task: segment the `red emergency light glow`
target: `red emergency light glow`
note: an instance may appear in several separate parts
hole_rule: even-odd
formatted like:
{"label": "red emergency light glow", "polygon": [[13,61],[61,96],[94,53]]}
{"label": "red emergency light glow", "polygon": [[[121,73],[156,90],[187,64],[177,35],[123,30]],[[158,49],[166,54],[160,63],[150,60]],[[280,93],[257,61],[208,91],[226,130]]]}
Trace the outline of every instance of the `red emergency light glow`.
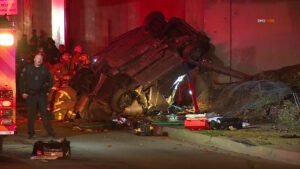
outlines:
{"label": "red emergency light glow", "polygon": [[8,100],[2,100],[4,101],[0,101],[0,108],[3,107],[8,107],[12,106],[12,101]]}
{"label": "red emergency light glow", "polygon": [[16,49],[15,28],[1,28],[0,31],[0,76],[1,80],[0,89],[0,136],[5,135],[14,135],[16,127],[15,120],[16,116],[15,111],[16,111],[15,104],[16,82],[16,76],[15,78],[16,70],[16,58],[15,60],[16,53]]}
{"label": "red emergency light glow", "polygon": [[0,98],[13,98],[13,91],[11,90],[0,90]]}
{"label": "red emergency light glow", "polygon": [[0,125],[7,126],[9,126],[13,125],[13,120],[11,119],[0,119]]}
{"label": "red emergency light glow", "polygon": [[13,116],[13,110],[11,109],[0,109],[0,118],[3,116]]}
{"label": "red emergency light glow", "polygon": [[3,46],[12,46],[14,43],[14,36],[12,34],[8,33],[3,33],[1,34],[0,35],[0,45]]}

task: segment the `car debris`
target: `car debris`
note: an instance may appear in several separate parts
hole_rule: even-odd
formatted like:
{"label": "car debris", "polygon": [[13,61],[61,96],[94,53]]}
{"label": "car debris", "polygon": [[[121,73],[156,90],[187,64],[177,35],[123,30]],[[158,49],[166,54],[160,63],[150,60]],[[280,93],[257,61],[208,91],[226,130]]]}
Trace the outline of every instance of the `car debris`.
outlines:
{"label": "car debris", "polygon": [[112,122],[118,125],[121,125],[126,123],[127,119],[124,117],[120,117],[118,118],[112,119]]}
{"label": "car debris", "polygon": [[137,121],[134,125],[134,133],[139,136],[152,136],[154,132],[154,128],[150,121],[149,121],[143,120],[145,121]]}
{"label": "car debris", "polygon": [[211,119],[209,123],[211,128],[211,129],[224,130],[233,130],[240,129],[244,128],[243,127],[242,123],[243,124],[242,120],[238,118],[224,117],[216,117],[218,118]]}

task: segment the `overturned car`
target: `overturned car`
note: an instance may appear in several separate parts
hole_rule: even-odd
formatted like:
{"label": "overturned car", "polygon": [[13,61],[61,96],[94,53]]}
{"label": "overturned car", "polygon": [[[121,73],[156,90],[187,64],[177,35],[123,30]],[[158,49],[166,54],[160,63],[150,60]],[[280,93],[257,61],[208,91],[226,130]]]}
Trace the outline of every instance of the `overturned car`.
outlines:
{"label": "overturned car", "polygon": [[[76,95],[75,100],[70,93],[67,97],[65,92],[57,91],[65,96],[54,96],[54,101],[60,104],[54,104],[54,109],[55,117],[69,116],[71,118],[75,118],[75,113],[79,114],[81,118],[92,120],[108,120],[112,113],[118,114],[122,112],[128,113],[141,114],[156,110],[166,111],[174,95],[173,84],[179,76],[185,74],[185,70],[182,64],[184,58],[191,69],[201,65],[225,73],[229,73],[234,76],[242,79],[245,75],[239,72],[230,71],[212,64],[213,59],[209,53],[212,45],[209,42],[209,38],[202,32],[198,32],[183,20],[179,18],[174,17],[166,21],[163,14],[155,10],[146,17],[144,25],[128,32],[120,36],[110,43],[109,46],[95,55],[91,69],[82,69],[77,72],[70,85]],[[62,104],[65,102],[69,102],[69,104]],[[69,90],[70,87],[64,87]],[[137,106],[130,106],[135,104]]]}

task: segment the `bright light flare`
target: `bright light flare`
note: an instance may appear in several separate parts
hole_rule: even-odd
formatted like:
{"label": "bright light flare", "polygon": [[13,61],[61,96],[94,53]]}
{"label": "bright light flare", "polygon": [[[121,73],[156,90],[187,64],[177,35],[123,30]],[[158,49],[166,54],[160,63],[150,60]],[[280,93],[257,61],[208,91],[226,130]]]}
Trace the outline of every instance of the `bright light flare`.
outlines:
{"label": "bright light flare", "polygon": [[0,35],[0,45],[3,46],[12,46],[14,43],[14,36],[12,34],[8,33],[3,33],[1,34]]}
{"label": "bright light flare", "polygon": [[12,102],[7,100],[3,101],[0,102],[0,107],[10,107],[12,104]]}
{"label": "bright light flare", "polygon": [[175,80],[175,81],[172,86],[173,88],[175,86],[174,90],[177,90],[178,86],[182,80],[183,80],[186,75],[185,74],[180,76]]}
{"label": "bright light flare", "polygon": [[52,37],[55,42],[57,47],[59,44],[65,44],[65,15],[64,13],[65,9],[65,5],[63,0],[52,0]]}
{"label": "bright light flare", "polygon": [[98,61],[97,58],[93,58],[93,62],[96,63]]}

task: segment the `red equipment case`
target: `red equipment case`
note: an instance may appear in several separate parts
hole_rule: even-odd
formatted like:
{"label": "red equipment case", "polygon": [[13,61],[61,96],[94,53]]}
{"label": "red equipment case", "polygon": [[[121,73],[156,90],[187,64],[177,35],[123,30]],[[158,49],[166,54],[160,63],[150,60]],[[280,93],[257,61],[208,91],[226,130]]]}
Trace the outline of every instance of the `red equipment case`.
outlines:
{"label": "red equipment case", "polygon": [[185,120],[184,123],[185,127],[191,130],[203,130],[201,129],[209,130],[210,128],[209,124],[207,119],[198,119],[196,120]]}

